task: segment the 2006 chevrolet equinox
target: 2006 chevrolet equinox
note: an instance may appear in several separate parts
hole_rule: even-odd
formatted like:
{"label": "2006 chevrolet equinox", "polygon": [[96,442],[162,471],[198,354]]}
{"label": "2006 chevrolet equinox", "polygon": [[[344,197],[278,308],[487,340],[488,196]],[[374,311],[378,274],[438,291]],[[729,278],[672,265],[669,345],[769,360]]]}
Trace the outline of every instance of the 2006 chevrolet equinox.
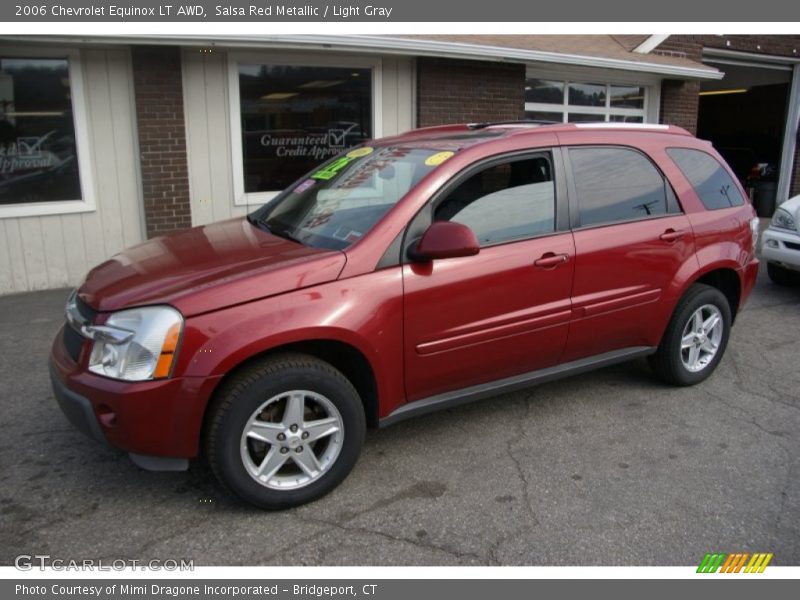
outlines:
{"label": "2006 chevrolet equinox", "polygon": [[755,213],[733,175],[713,147],[676,127],[609,123],[541,125],[521,122],[434,127],[374,141],[332,159],[248,216],[156,238],[126,250],[93,269],[66,305],[67,322],[52,347],[51,374],[56,399],[74,425],[93,437],[127,451],[140,467],[157,470],[185,469],[190,459],[204,453],[219,480],[244,499],[263,508],[286,508],[318,498],[342,482],[357,461],[367,425],[375,426],[645,355],[659,378],[676,385],[691,385],[708,378],[723,357],[733,320],[750,293],[757,274]]}

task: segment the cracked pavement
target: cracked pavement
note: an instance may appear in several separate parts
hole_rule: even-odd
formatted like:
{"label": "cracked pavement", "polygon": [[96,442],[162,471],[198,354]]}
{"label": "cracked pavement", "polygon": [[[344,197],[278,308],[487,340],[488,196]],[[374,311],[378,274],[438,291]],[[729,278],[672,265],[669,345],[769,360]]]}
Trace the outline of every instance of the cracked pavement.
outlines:
{"label": "cracked pavement", "polygon": [[800,289],[779,288],[768,281],[762,268],[758,286],[735,326],[725,359],[711,379],[694,388],[667,388],[651,378],[644,361],[628,363],[369,432],[361,459],[352,474],[334,493],[315,503],[285,512],[269,513],[250,508],[223,491],[203,464],[196,461],[186,473],[148,473],[137,468],[122,454],[85,438],[68,424],[52,398],[47,371],[48,348],[61,323],[65,289],[0,297],[0,413],[4,429],[0,449],[0,564],[11,564],[17,554],[47,554],[61,559],[192,558],[196,565],[686,565],[697,564],[706,551],[773,551],[775,565],[800,564],[800,484],[797,479],[800,450]]}

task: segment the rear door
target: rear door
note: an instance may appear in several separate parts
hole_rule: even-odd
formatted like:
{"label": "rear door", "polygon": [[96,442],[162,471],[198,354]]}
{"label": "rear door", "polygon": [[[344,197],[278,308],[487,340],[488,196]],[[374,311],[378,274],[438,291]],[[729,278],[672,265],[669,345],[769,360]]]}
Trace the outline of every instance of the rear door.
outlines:
{"label": "rear door", "polygon": [[572,296],[572,318],[569,335],[562,362],[625,348],[656,345],[671,313],[671,302],[663,302],[684,263],[694,259],[694,244],[689,220],[682,212],[670,184],[646,154],[636,149],[620,146],[575,146],[564,149],[565,163],[570,174],[570,206],[576,251],[575,275]]}
{"label": "rear door", "polygon": [[448,189],[419,214],[409,229],[411,239],[433,220],[452,220],[471,227],[482,245],[478,256],[406,263],[403,267],[406,392],[409,401],[542,368],[556,364],[566,343],[570,312],[570,292],[574,267],[574,246],[564,206],[557,210],[553,154],[547,151],[496,159],[459,176]]}

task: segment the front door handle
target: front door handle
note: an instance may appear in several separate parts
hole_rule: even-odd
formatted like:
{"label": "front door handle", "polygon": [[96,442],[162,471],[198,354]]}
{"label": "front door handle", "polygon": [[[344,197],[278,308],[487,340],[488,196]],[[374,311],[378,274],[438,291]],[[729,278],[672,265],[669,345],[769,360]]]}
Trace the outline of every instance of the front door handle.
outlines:
{"label": "front door handle", "polygon": [[534,266],[541,268],[552,268],[568,261],[569,255],[564,253],[558,254],[551,252],[547,252],[538,259],[534,261]]}
{"label": "front door handle", "polygon": [[674,242],[683,237],[684,233],[682,230],[675,230],[671,228],[662,233],[659,237],[663,241],[670,242]]}

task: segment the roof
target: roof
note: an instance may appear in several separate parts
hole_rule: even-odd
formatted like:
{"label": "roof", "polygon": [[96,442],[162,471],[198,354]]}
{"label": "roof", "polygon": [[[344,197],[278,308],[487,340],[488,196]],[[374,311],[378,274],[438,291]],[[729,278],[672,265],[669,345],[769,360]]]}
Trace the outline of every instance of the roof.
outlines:
{"label": "roof", "polygon": [[636,51],[652,36],[646,35],[453,35],[427,35],[401,36],[407,39],[412,39],[443,43],[454,43],[551,55],[538,57],[543,62],[580,62],[579,58],[590,59],[605,59],[611,63],[617,63],[615,67],[609,63],[609,68],[657,72],[673,69],[679,71],[693,72],[693,78],[704,79],[717,79],[723,75],[715,68],[683,57],[658,55]]}
{"label": "roof", "polygon": [[611,35],[611,37],[628,51],[633,51],[650,37],[649,35]]}

